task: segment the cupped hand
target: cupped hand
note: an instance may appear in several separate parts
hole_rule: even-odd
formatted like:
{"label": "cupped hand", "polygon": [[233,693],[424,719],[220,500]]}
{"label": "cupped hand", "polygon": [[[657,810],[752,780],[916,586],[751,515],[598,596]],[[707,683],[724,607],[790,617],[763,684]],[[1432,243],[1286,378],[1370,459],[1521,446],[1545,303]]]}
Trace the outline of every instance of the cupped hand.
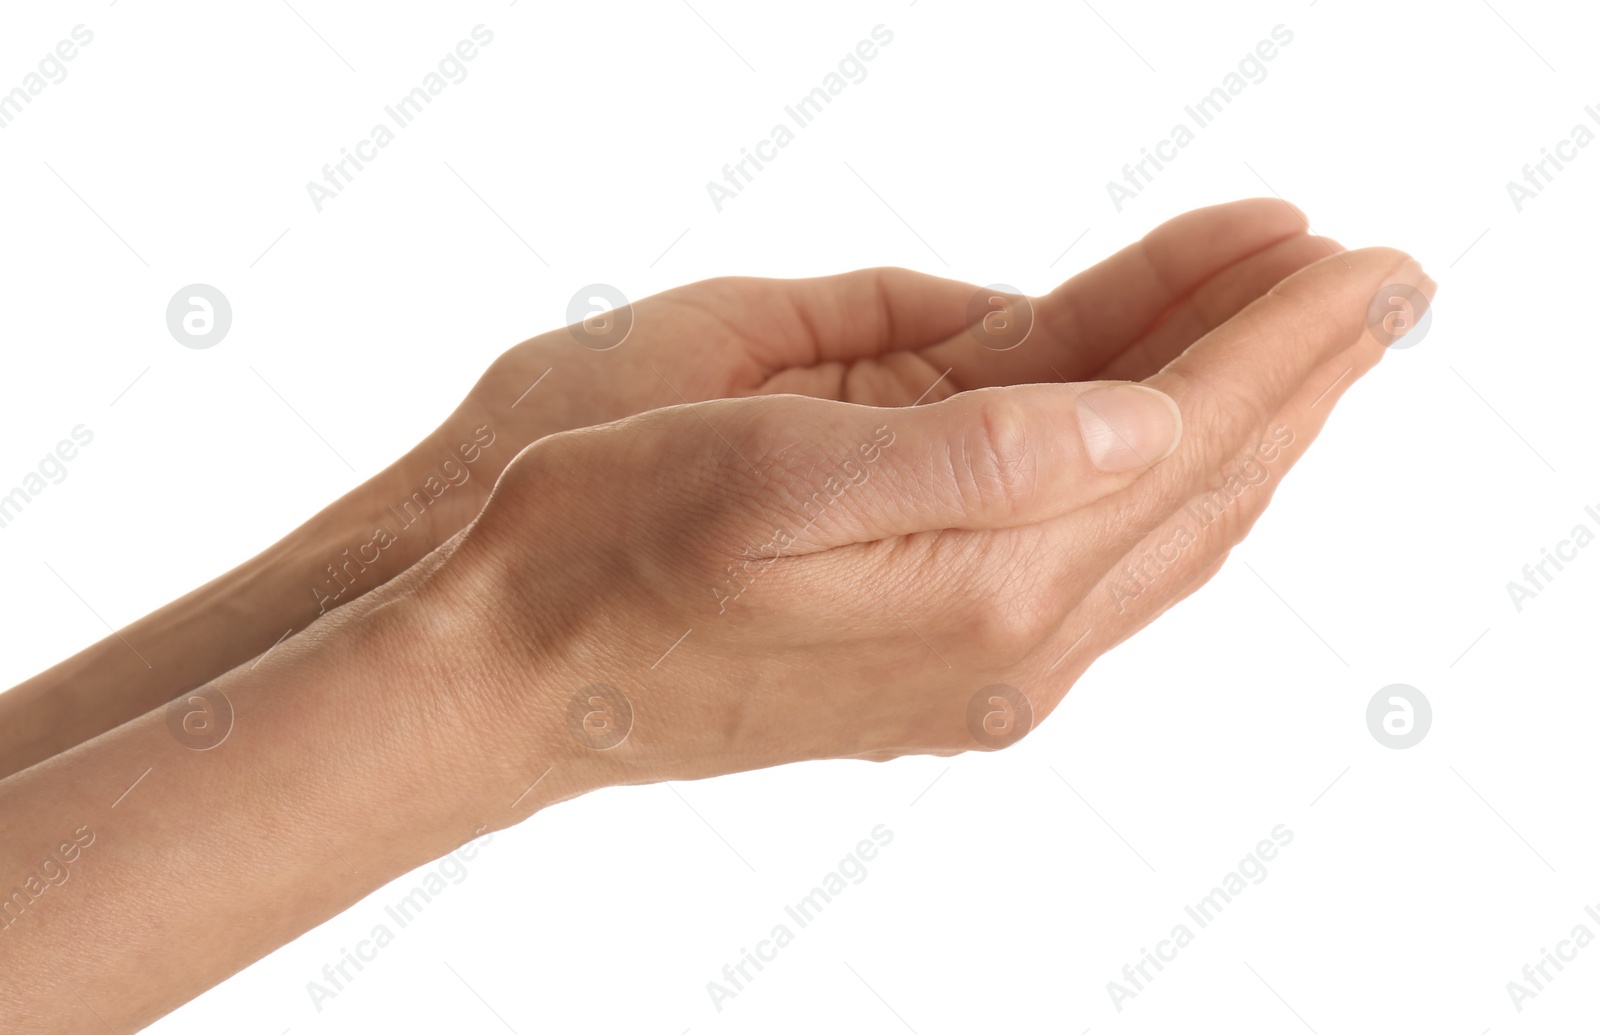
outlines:
{"label": "cupped hand", "polygon": [[[552,331],[518,345],[497,358],[453,414],[416,447],[249,562],[10,692],[0,729],[0,773],[14,771],[77,744],[246,662],[263,648],[400,575],[473,521],[510,457],[542,436],[612,421],[659,407],[729,397],[792,393],[882,407],[941,400],[965,389],[1020,383],[1144,378],[1285,277],[1338,247],[1306,233],[1303,216],[1282,201],[1253,199],[1184,214],[1045,296],[1029,300],[902,270],[880,269],[806,280],[718,279],[668,291],[582,325]],[[130,641],[170,659],[155,669],[125,648]]]}
{"label": "cupped hand", "polygon": [[[1296,270],[1339,250],[1337,244],[1308,234],[1304,215],[1280,199],[1250,199],[1192,211],[1167,222],[1142,239],[1038,298],[1002,295],[975,285],[896,268],[878,268],[807,279],[723,277],[674,288],[578,324],[538,335],[508,350],[491,365],[438,435],[445,440],[469,427],[488,426],[501,438],[488,464],[502,463],[523,446],[546,434],[604,423],[665,406],[755,395],[797,394],[882,407],[939,400],[972,388],[1043,382],[1144,378]],[[454,497],[434,530],[440,542],[472,520],[499,468]],[[424,477],[438,450],[432,445],[417,452],[418,475]]]}
{"label": "cupped hand", "polygon": [[1266,292],[1138,385],[1101,380],[988,388],[913,407],[888,408],[786,395],[681,405],[538,441],[511,463],[482,514],[418,590],[418,605],[450,629],[455,677],[499,732],[487,754],[504,762],[508,784],[556,765],[568,794],[607,784],[693,778],[813,758],[881,758],[1006,746],[1050,713],[1089,663],[1206,581],[1266,506],[1280,479],[1316,437],[1334,403],[1385,351],[1366,329],[1368,302],[1386,283],[1434,289],[1412,259],[1390,249],[1369,249],[1324,257]]}

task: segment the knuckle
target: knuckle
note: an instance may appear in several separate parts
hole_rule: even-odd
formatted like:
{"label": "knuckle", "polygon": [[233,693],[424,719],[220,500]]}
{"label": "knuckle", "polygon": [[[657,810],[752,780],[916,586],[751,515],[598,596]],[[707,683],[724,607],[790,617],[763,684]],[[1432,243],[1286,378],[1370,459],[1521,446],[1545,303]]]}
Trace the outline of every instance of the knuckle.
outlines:
{"label": "knuckle", "polygon": [[839,437],[827,432],[827,419],[807,407],[768,407],[753,407],[750,417],[736,424],[730,435],[735,448],[729,451],[720,466],[719,477],[740,489],[742,519],[768,531],[777,523],[791,532],[795,541],[810,544],[859,531],[860,517],[857,508],[845,500],[851,489],[868,480],[866,470],[854,460],[855,451],[839,445]]}
{"label": "knuckle", "polygon": [[729,434],[730,442],[738,454],[725,456],[723,462],[735,464],[749,472],[750,465],[759,470],[765,470],[769,464],[783,464],[797,452],[796,434],[768,406],[739,406],[739,419]]}
{"label": "knuckle", "polygon": [[549,467],[549,447],[543,442],[534,442],[523,447],[494,481],[494,487],[483,512],[484,520],[494,520],[509,510],[517,510],[533,488],[544,478]]}
{"label": "knuckle", "polygon": [[521,449],[506,466],[495,483],[485,513],[500,514],[509,510],[517,510],[540,485],[546,485],[566,465],[560,454],[566,452],[556,436],[534,441]]}
{"label": "knuckle", "polygon": [[1012,566],[1002,592],[992,594],[969,614],[965,632],[971,648],[983,658],[1009,663],[1019,660],[1034,650],[1056,631],[1062,617],[1056,602],[1025,563],[1017,563]]}
{"label": "knuckle", "polygon": [[739,539],[781,531],[782,546],[786,548],[816,525],[827,520],[832,498],[825,489],[826,464],[813,448],[796,436],[793,429],[762,408],[727,430],[728,443],[709,473],[715,484],[710,486],[711,496],[719,501],[714,507],[715,520],[727,534]]}
{"label": "knuckle", "polygon": [[527,540],[550,519],[549,502],[552,497],[575,498],[581,494],[572,486],[575,471],[581,469],[573,449],[559,440],[565,436],[553,436],[533,442],[519,451],[504,468],[489,493],[488,498],[468,528],[461,553],[468,556],[486,556],[497,559],[497,563],[512,563],[522,556]]}
{"label": "knuckle", "polygon": [[983,402],[968,435],[959,439],[961,456],[955,458],[956,487],[970,508],[980,512],[999,510],[1004,517],[1016,514],[1036,490],[1039,470],[1027,411],[1020,404],[1000,394]]}
{"label": "knuckle", "polygon": [[1041,297],[1035,304],[1036,319],[1050,339],[1067,342],[1084,340],[1086,326],[1089,322],[1083,303],[1075,293],[1068,291],[1057,291]]}
{"label": "knuckle", "polygon": [[1168,372],[1181,381],[1186,427],[1205,428],[1207,433],[1196,437],[1206,451],[1202,459],[1208,467],[1220,465],[1230,458],[1219,451],[1228,449],[1234,443],[1257,437],[1265,431],[1271,416],[1260,395],[1260,388],[1249,382],[1237,383],[1207,376],[1199,371],[1174,369]]}

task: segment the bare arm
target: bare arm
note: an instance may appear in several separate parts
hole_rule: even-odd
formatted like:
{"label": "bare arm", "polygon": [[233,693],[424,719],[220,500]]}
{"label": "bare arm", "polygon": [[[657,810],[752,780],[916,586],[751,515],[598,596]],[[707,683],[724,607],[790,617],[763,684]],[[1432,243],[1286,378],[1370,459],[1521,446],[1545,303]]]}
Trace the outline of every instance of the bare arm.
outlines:
{"label": "bare arm", "polygon": [[[261,654],[282,638],[393,578],[473,519],[498,475],[521,448],[543,436],[685,402],[782,391],[889,407],[936,400],[970,388],[1044,381],[1148,378],[1202,334],[1297,270],[1329,254],[1330,243],[1306,235],[1304,218],[1278,199],[1255,199],[1186,213],[1032,303],[1024,347],[1006,349],[970,329],[975,286],[900,270],[872,270],[793,281],[729,278],[702,282],[653,296],[596,322],[548,332],[513,347],[493,363],[454,414],[412,451],[260,555],[0,696],[0,777],[101,734]],[[1106,308],[1108,294],[1126,303]]]}
{"label": "bare arm", "polygon": [[[306,628],[323,613],[351,601],[404,571],[468,522],[518,445],[501,435],[474,430],[487,427],[484,415],[465,405],[448,422],[404,458],[356,488],[255,557],[0,695],[0,777],[14,773],[134,718],[269,650],[280,639]],[[424,503],[414,500],[425,474],[453,456],[468,479]],[[392,531],[392,540],[379,549],[371,544],[378,526]],[[481,455],[470,465],[457,450],[468,443]]]}
{"label": "bare arm", "polygon": [[[600,786],[698,778],[817,758],[882,758],[1009,746],[1050,714],[1090,663],[1205,582],[1268,504],[1272,487],[1318,435],[1334,401],[1385,352],[1366,330],[1367,302],[1384,283],[1432,284],[1400,253],[1374,248],[1314,263],[1194,345],[1146,385],[1091,382],[988,388],[918,407],[880,408],[788,396],[673,407],[541,441],[517,456],[472,527],[396,579],[295,636],[255,668],[238,668],[171,711],[159,709],[0,782],[0,873],[17,884],[0,885],[0,1014],[24,1030],[132,1030],[178,1005],[396,877],[484,832]],[[1238,478],[1243,463],[1267,474],[1198,526],[1192,508]],[[208,720],[191,731],[181,721],[191,705]],[[209,719],[232,710],[225,740]]]}
{"label": "bare arm", "polygon": [[[203,722],[176,734],[161,708],[0,783],[0,1027],[7,1031],[134,1031],[350,905],[393,878],[574,790],[564,782],[571,768],[555,772],[510,812],[526,781],[475,737],[473,694],[459,678],[440,678],[451,668],[441,637],[451,636],[451,615],[418,615],[408,588],[422,578],[422,568],[285,643],[257,668],[233,671],[202,691],[208,699],[178,706],[210,722],[231,706],[233,717],[225,739],[208,749]],[[531,757],[544,755],[535,735],[525,741]]]}

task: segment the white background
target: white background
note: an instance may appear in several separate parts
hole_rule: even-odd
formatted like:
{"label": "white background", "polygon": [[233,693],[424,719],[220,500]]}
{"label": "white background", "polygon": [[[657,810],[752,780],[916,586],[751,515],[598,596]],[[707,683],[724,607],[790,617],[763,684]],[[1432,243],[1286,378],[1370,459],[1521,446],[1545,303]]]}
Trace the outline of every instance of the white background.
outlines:
{"label": "white background", "polygon": [[[634,298],[718,273],[803,276],[887,263],[1038,293],[1181,211],[1237,197],[1280,193],[1345,245],[1392,244],[1416,254],[1442,286],[1431,332],[1356,388],[1215,583],[1093,667],[1049,723],[1003,755],[799,766],[700,783],[611,791],[555,808],[493,839],[454,885],[319,1014],[305,986],[373,927],[411,882],[386,889],[157,1024],[158,1032],[550,1031],[787,1032],[1571,1032],[1600,1005],[1600,947],[1590,947],[1519,1014],[1505,986],[1600,904],[1600,843],[1593,820],[1598,546],[1517,613],[1505,586],[1600,505],[1594,443],[1593,233],[1600,147],[1590,146],[1519,213],[1505,189],[1599,104],[1595,15],[1572,4],[1335,0],[1214,4],[889,2],[548,4],[361,5],[261,0],[250,5],[69,3],[8,8],[0,35],[0,87],[11,88],[80,23],[95,39],[0,135],[1,486],[9,490],[77,423],[95,440],[0,538],[0,686],[18,681],[107,634],[47,564],[114,626],[130,621],[251,555],[394,458],[435,424],[505,346],[559,324],[577,287],[606,280]],[[895,833],[868,871],[719,1014],[705,987],[879,823]],[[495,36],[455,84],[319,214],[304,190],[479,23]],[[855,84],[719,214],[704,188],[881,23],[895,35]],[[1120,1013],[1105,989],[1279,823],[1295,835],[1270,868]],[[1104,188],[1281,23],[1294,40],[1148,189],[1117,212]],[[217,285],[234,306],[230,335],[209,351],[179,347],[164,324],[168,298],[194,281]],[[1434,727],[1418,747],[1392,751],[1367,732],[1367,700],[1395,681],[1416,685],[1433,702]]]}

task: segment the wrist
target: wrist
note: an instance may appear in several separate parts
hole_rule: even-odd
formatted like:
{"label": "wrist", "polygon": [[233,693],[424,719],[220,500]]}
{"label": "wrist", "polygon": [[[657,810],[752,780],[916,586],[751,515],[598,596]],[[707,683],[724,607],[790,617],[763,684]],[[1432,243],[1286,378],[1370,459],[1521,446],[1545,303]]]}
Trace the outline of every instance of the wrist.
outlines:
{"label": "wrist", "polygon": [[467,395],[455,418],[467,413],[509,436],[513,443],[499,458],[502,469],[522,448],[546,436],[607,423],[674,400],[655,377],[641,388],[613,351],[584,348],[576,342],[566,328],[528,338],[497,356]]}
{"label": "wrist", "polygon": [[462,533],[385,587],[349,608],[349,620],[362,625],[363,653],[381,659],[388,725],[408,731],[407,749],[430,768],[449,810],[470,820],[459,834],[464,838],[482,826],[493,831],[516,824],[540,809],[608,784],[603,768],[570,732],[566,712],[571,690],[562,674],[562,650],[527,624],[497,585],[478,549],[459,550],[468,534]]}

